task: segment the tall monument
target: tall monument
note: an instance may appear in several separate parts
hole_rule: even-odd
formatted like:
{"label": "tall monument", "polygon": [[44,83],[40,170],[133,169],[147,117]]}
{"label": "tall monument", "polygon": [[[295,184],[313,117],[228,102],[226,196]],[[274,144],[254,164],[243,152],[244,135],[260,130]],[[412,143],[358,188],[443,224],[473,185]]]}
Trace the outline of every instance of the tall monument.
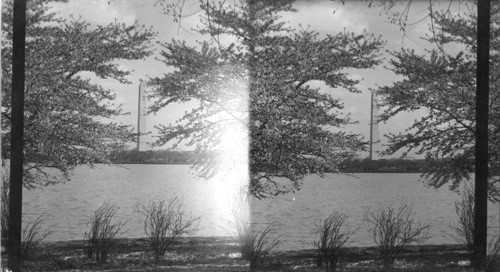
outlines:
{"label": "tall monument", "polygon": [[137,150],[140,151],[144,149],[146,145],[146,143],[142,134],[146,133],[146,126],[147,104],[147,95],[144,87],[144,83],[141,81],[139,85],[138,96],[138,107],[137,130]]}
{"label": "tall monument", "polygon": [[378,117],[378,106],[376,102],[376,97],[375,90],[372,90],[371,93],[370,119],[370,137],[369,150],[369,154],[368,159],[371,160],[374,158],[373,155],[376,144],[379,143]]}

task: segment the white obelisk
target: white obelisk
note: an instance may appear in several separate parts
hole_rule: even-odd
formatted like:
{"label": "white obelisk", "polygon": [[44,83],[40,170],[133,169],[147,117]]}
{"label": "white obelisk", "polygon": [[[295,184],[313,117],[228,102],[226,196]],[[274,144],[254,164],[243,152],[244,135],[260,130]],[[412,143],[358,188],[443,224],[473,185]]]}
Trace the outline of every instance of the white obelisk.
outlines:
{"label": "white obelisk", "polygon": [[373,159],[374,145],[375,142],[376,144],[379,140],[378,121],[378,107],[376,104],[376,95],[374,90],[373,89],[371,93],[370,122],[370,137],[369,150],[369,154],[368,159],[371,160]]}
{"label": "white obelisk", "polygon": [[147,96],[145,91],[143,82],[141,81],[139,85],[138,104],[138,109],[137,130],[137,150],[141,152],[141,147],[144,146],[144,141],[141,141],[141,133],[144,133],[146,129],[146,125],[147,105]]}

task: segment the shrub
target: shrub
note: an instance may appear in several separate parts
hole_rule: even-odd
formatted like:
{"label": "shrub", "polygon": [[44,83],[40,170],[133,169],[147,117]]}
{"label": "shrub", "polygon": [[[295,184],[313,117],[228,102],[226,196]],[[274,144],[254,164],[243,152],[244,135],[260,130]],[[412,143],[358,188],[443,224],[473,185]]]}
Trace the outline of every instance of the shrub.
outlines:
{"label": "shrub", "polygon": [[351,236],[358,230],[344,227],[345,222],[348,216],[342,213],[334,212],[325,219],[320,221],[317,227],[316,235],[317,239],[314,243],[314,247],[318,249],[317,264],[320,267],[325,267],[335,271],[340,258],[345,254],[345,246],[351,242]]}
{"label": "shrub", "polygon": [[[41,243],[51,232],[47,229],[42,229],[42,225],[44,221],[42,218],[43,214],[38,217],[33,221],[29,221],[24,228],[22,233],[21,250],[21,259],[26,260],[32,257]],[[2,171],[1,206],[1,234],[2,244],[7,241],[8,237],[9,204],[9,178],[8,174]]]}
{"label": "shrub", "polygon": [[234,235],[239,246],[242,257],[247,260],[250,260],[252,249],[252,237],[250,234],[250,206],[248,202],[248,195],[245,190],[241,190],[235,197],[235,202],[233,203],[232,216],[233,216],[232,220],[229,220],[229,225],[233,228],[230,232],[231,235]]}
{"label": "shrub", "polygon": [[9,179],[8,174],[7,174],[2,171],[1,176],[2,174],[2,179],[1,200],[1,237],[3,243],[7,238],[8,236],[8,229],[9,207]]}
{"label": "shrub", "polygon": [[241,244],[242,252],[242,257],[250,262],[250,268],[253,269],[257,267],[258,262],[268,255],[271,250],[277,245],[278,245],[280,236],[274,237],[276,238],[271,238],[271,234],[273,231],[273,223],[269,223],[264,230],[256,232],[253,236],[254,231],[250,228],[248,228],[246,234],[245,232],[241,238],[240,236],[240,241],[243,240],[243,244]]}
{"label": "shrub", "polygon": [[42,218],[42,214],[34,220],[29,222],[28,222],[22,233],[21,254],[22,260],[26,260],[32,257],[39,247],[41,243],[51,232],[47,229],[42,229],[42,225],[44,221]]}
{"label": "shrub", "polygon": [[487,257],[486,262],[485,272],[495,272],[500,271],[500,238],[496,237],[491,240],[488,246],[488,253]]}
{"label": "shrub", "polygon": [[413,243],[423,243],[429,238],[428,233],[430,225],[423,225],[415,221],[413,212],[411,207],[404,203],[399,208],[391,207],[384,209],[381,208],[375,211],[368,211],[364,214],[364,218],[367,223],[369,228],[373,233],[373,239],[379,248],[380,253],[383,263],[384,268],[388,268],[391,267],[396,259],[406,246]]}
{"label": "shrub", "polygon": [[86,249],[88,258],[95,258],[96,261],[100,263],[106,263],[110,250],[114,245],[114,240],[120,233],[126,222],[122,221],[114,221],[114,218],[118,209],[116,205],[109,204],[108,202],[104,202],[99,208],[92,213],[87,227],[91,229],[83,235],[87,241]]}
{"label": "shrub", "polygon": [[[38,217],[33,221],[29,221],[24,228],[22,233],[21,250],[21,259],[26,260],[32,257],[41,243],[51,232],[47,229],[42,229],[42,225],[44,221],[42,218],[43,214]],[[2,172],[1,205],[1,235],[2,243],[7,242],[8,236],[9,205],[9,178],[8,174]]]}
{"label": "shrub", "polygon": [[453,236],[455,240],[461,244],[465,244],[467,252],[468,252],[471,259],[474,251],[473,235],[474,233],[474,191],[472,187],[466,184],[463,190],[461,199],[455,202],[455,210],[458,216],[458,226],[452,227],[457,234]]}
{"label": "shrub", "polygon": [[152,199],[147,206],[137,203],[134,211],[139,215],[139,219],[143,224],[145,233],[149,237],[151,248],[154,253],[155,262],[159,260],[160,257],[164,255],[169,246],[179,237],[197,230],[200,219],[199,217],[190,217],[186,216],[182,203],[178,197],[174,197],[168,202],[162,200],[156,201]]}
{"label": "shrub", "polygon": [[279,243],[280,234],[274,238],[271,238],[273,231],[273,223],[269,223],[263,231],[255,232],[252,226],[250,218],[250,209],[248,201],[248,194],[243,190],[237,195],[233,210],[233,221],[229,222],[233,227],[237,242],[238,242],[243,259],[248,260],[250,264],[250,268],[253,269],[257,267],[257,263],[270,253],[269,252]]}

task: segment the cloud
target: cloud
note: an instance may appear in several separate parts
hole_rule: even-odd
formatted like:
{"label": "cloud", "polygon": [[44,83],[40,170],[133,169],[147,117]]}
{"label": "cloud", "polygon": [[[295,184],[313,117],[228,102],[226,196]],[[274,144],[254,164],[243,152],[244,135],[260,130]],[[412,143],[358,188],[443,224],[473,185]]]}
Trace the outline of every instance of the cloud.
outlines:
{"label": "cloud", "polygon": [[124,23],[128,25],[133,24],[136,19],[135,13],[125,5],[119,5],[113,1],[103,0],[81,1],[83,0],[72,0],[67,3],[56,3],[52,5],[53,11],[59,13],[61,17],[66,18],[72,15],[73,17],[77,18],[81,16],[84,20],[97,25],[105,25],[116,22]]}

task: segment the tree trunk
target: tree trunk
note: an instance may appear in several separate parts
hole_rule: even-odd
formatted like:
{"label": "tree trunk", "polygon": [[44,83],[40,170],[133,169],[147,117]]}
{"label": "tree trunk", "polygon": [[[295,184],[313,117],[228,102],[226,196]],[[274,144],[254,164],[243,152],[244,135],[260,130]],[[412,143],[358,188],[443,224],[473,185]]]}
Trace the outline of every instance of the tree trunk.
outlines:
{"label": "tree trunk", "polygon": [[13,48],[12,71],[12,91],[11,128],[10,145],[11,143],[10,162],[9,222],[9,235],[8,246],[9,268],[15,272],[20,271],[21,261],[22,208],[23,172],[23,146],[24,124],[24,92],[25,70],[25,45],[26,23],[26,0],[15,0],[13,13]]}
{"label": "tree trunk", "polygon": [[476,96],[476,132],[475,161],[475,189],[474,246],[474,254],[473,265],[476,270],[482,270],[485,266],[487,250],[487,199],[488,177],[488,125],[489,103],[489,58],[490,24],[490,0],[479,0],[477,8],[478,10],[477,35],[477,70],[476,79],[477,83]]}
{"label": "tree trunk", "polygon": [[23,146],[24,124],[24,72],[26,25],[26,0],[14,0],[14,7],[13,43],[12,56],[12,112],[11,125],[10,144],[11,148],[10,153],[9,218],[9,238],[8,245],[9,267],[13,272],[21,271],[21,236],[23,189]]}

